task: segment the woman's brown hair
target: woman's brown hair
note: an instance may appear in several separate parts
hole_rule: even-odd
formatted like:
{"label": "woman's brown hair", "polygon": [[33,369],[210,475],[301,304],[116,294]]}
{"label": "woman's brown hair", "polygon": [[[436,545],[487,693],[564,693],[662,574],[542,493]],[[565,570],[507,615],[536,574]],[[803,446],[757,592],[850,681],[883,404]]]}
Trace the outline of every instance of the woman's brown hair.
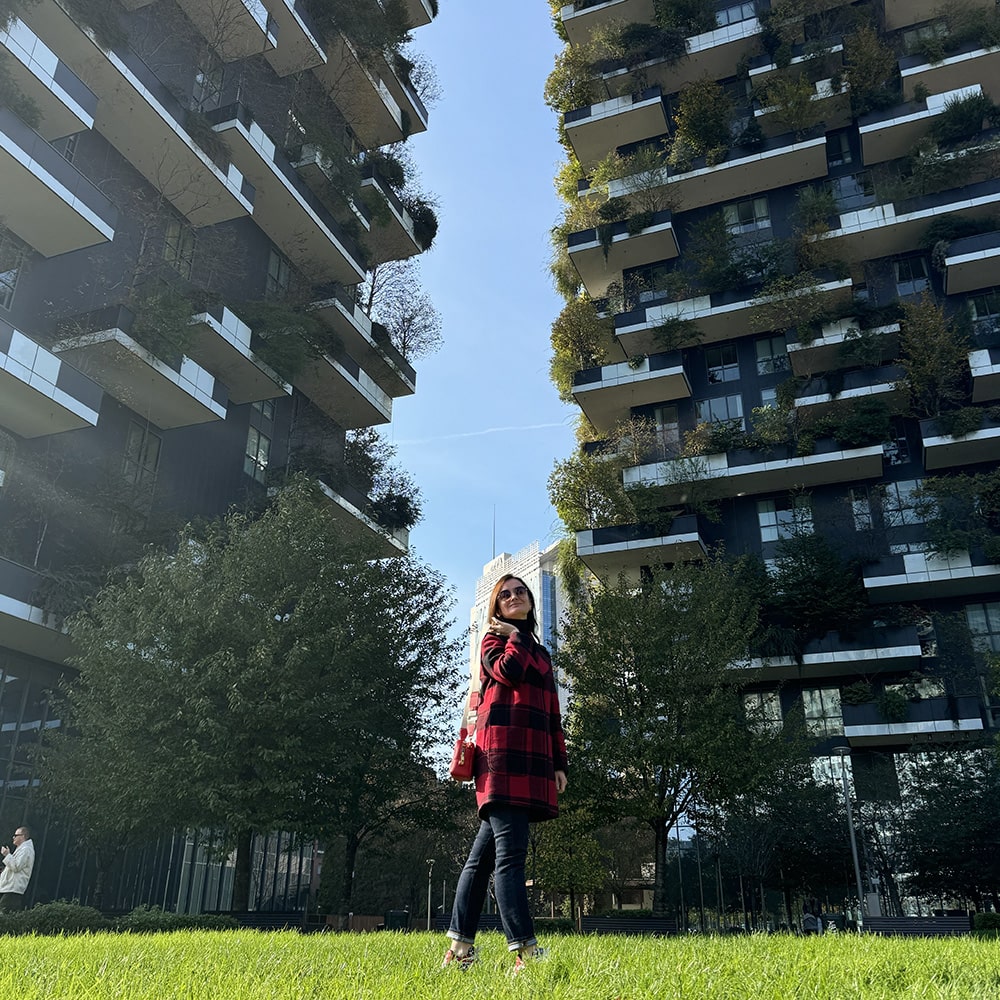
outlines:
{"label": "woman's brown hair", "polygon": [[499,605],[500,600],[499,595],[501,590],[505,588],[505,584],[511,580],[516,580],[525,587],[531,606],[526,620],[526,624],[530,632],[537,634],[537,621],[535,615],[535,609],[536,603],[531,590],[522,579],[512,574],[506,574],[499,579],[493,588],[489,605],[491,617],[496,617],[508,622],[516,622],[520,620],[507,618],[501,613]]}

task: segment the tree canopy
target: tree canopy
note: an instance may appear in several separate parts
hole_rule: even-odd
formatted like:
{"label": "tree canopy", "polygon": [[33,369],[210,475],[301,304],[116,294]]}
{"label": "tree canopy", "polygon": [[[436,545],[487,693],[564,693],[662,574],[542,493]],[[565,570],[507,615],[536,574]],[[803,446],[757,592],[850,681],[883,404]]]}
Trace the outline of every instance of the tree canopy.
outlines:
{"label": "tree canopy", "polygon": [[164,827],[196,827],[220,831],[227,847],[238,847],[233,909],[247,908],[251,833],[283,829],[321,838],[358,835],[373,814],[389,805],[404,810],[407,789],[432,763],[432,748],[442,743],[441,706],[452,699],[458,644],[448,636],[448,593],[441,577],[411,556],[379,561],[344,535],[311,482],[299,478],[280,491],[259,518],[237,513],[204,527],[186,527],[174,549],[147,554],[127,579],[107,585],[70,624],[79,675],[64,691],[64,730],[50,734],[43,758],[43,786],[77,820],[82,836],[95,846],[123,844],[148,832],[150,816]]}

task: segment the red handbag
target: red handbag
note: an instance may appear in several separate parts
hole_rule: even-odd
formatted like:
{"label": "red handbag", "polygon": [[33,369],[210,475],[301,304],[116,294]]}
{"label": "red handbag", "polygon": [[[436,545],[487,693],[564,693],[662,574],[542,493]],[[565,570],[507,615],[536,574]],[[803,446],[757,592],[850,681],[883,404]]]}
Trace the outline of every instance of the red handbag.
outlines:
{"label": "red handbag", "polygon": [[467,729],[463,727],[455,744],[449,772],[452,779],[461,782],[471,781],[473,777],[476,746],[474,740],[470,738]]}

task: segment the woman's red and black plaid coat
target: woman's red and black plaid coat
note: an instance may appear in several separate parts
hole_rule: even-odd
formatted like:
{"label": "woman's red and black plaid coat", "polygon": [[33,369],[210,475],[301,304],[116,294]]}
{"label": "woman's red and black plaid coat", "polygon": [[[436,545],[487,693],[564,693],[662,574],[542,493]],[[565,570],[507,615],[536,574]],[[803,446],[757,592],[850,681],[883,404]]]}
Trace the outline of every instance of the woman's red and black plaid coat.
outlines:
{"label": "woman's red and black plaid coat", "polygon": [[514,631],[507,639],[489,632],[482,640],[480,671],[481,695],[476,724],[476,742],[481,752],[476,755],[475,782],[479,814],[491,803],[526,808],[532,822],[554,818],[558,813],[554,771],[567,771],[567,756],[559,703],[550,657],[546,649],[529,634]]}

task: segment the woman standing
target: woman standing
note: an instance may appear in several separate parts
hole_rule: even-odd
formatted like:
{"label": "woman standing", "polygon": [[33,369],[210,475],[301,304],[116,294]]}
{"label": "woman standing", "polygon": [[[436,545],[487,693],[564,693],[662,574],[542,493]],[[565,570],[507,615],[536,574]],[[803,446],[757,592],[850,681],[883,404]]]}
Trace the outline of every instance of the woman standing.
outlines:
{"label": "woman standing", "polygon": [[490,602],[490,623],[481,645],[480,673],[481,689],[476,725],[475,785],[481,825],[459,880],[448,935],[452,942],[444,957],[443,967],[470,968],[476,960],[474,940],[492,874],[497,904],[509,950],[516,952],[515,973],[545,953],[537,944],[524,880],[530,823],[555,818],[558,814],[557,795],[566,789],[567,758],[558,699],[549,653],[536,639],[535,601],[528,587],[518,578],[507,574],[494,585]]}

